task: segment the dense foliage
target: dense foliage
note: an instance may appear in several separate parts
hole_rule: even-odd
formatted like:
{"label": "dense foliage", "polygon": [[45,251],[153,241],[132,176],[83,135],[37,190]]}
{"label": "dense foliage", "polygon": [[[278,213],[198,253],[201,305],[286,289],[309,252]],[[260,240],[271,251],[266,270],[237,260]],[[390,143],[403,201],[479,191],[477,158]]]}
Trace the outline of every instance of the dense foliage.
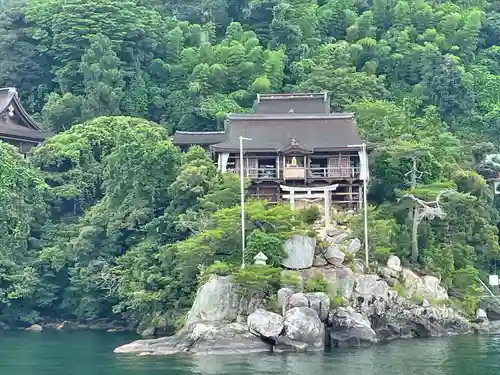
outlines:
{"label": "dense foliage", "polygon": [[[172,130],[213,130],[223,128],[223,113],[250,111],[257,92],[330,90],[332,111],[356,111],[361,135],[378,146],[371,156],[370,216],[371,260],[382,260],[395,253],[422,270],[437,274],[461,296],[472,293],[476,275],[496,270],[500,257],[496,225],[500,218],[498,203],[485,179],[495,177],[500,165],[485,159],[500,148],[500,6],[494,1],[430,0],[188,0],[184,1],[96,0],[91,5],[85,0],[9,0],[0,4],[0,85],[17,87],[25,105],[46,128],[58,133],[24,160],[8,145],[0,144],[0,320],[21,325],[39,320],[39,316],[73,319],[122,318],[133,324],[168,325],[190,302],[200,276],[215,261],[238,264],[238,180],[233,175],[221,175],[200,148],[181,154],[167,139]],[[281,241],[298,225],[287,207],[269,208],[259,201],[248,204],[248,257],[264,247],[275,266],[283,255]],[[439,198],[445,217],[425,217],[415,224],[419,211],[410,196],[429,202]],[[296,220],[312,221],[312,212]]]}

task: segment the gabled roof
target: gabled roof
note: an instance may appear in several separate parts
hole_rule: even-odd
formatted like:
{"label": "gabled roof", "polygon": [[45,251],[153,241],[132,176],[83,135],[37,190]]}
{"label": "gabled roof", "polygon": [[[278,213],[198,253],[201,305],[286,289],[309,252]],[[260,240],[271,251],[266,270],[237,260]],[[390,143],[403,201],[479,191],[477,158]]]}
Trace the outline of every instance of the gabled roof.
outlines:
{"label": "gabled roof", "polygon": [[172,143],[177,146],[190,145],[206,145],[206,146],[222,142],[226,139],[226,135],[224,131],[202,132],[176,131],[172,139]]}
{"label": "gabled roof", "polygon": [[239,150],[239,137],[242,136],[253,139],[245,143],[245,151],[259,151],[284,152],[293,147],[299,146],[302,152],[314,152],[344,149],[350,145],[363,143],[358,134],[355,118],[352,113],[332,113],[330,114],[299,114],[277,115],[249,114],[234,114],[228,116],[227,135],[227,140],[220,143],[211,145],[210,148],[216,151],[234,151]]}
{"label": "gabled roof", "polygon": [[257,94],[257,98],[255,102],[255,114],[323,114],[330,113],[330,101],[328,93],[324,92],[325,93],[301,93],[279,94]]}
{"label": "gabled roof", "polygon": [[29,115],[21,104],[16,88],[0,88],[0,138],[31,142],[34,143],[40,143],[47,137],[51,135],[51,133],[43,132],[40,127]]}

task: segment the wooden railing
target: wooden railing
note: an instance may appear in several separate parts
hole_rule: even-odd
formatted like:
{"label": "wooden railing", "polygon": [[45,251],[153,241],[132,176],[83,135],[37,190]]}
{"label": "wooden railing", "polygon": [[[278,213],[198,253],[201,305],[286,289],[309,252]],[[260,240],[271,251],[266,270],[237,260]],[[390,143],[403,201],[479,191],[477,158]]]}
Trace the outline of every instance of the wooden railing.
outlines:
{"label": "wooden railing", "polygon": [[360,178],[360,168],[358,167],[320,167],[318,168],[308,168],[308,177],[319,178]]}
{"label": "wooden railing", "polygon": [[[275,168],[263,167],[265,168],[244,168],[244,176],[253,179],[276,179],[277,177],[277,169]],[[229,172],[239,173],[239,169],[235,168],[237,169],[228,169],[228,173]]]}
{"label": "wooden railing", "polygon": [[[315,178],[332,178],[336,179],[347,178],[360,178],[360,167],[337,167],[331,168],[325,167],[315,168],[293,167],[286,167],[279,170],[279,179],[296,179]],[[278,178],[278,172],[277,168],[263,167],[265,168],[245,168],[244,173],[245,177],[262,180],[272,180]],[[234,168],[227,170],[228,172],[239,173],[239,169]]]}

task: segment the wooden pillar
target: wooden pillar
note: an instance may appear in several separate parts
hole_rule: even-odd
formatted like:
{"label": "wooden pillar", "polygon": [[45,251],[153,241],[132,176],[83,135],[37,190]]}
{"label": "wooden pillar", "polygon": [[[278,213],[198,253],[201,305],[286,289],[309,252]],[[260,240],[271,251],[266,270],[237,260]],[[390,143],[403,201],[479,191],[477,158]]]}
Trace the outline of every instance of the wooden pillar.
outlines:
{"label": "wooden pillar", "polygon": [[278,180],[280,177],[280,161],[279,154],[276,158],[276,176]]}
{"label": "wooden pillar", "polygon": [[363,193],[362,189],[363,189],[361,185],[358,185],[358,209],[361,210],[362,208],[363,197]]}
{"label": "wooden pillar", "polygon": [[330,223],[330,191],[327,189],[325,189],[324,192],[324,212],[325,222],[325,226],[328,226]]}

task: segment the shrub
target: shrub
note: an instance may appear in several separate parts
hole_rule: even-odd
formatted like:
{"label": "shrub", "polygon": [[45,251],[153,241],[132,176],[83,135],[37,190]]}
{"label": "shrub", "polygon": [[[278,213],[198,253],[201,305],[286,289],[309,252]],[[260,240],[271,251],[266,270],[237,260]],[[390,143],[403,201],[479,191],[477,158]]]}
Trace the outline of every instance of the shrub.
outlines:
{"label": "shrub", "polygon": [[405,290],[404,285],[399,282],[395,282],[397,283],[391,288],[399,295],[397,296],[403,297],[404,295]]}
{"label": "shrub", "polygon": [[323,275],[317,273],[313,275],[306,281],[305,286],[305,291],[308,292],[325,292],[325,294],[328,290],[328,282],[324,279]]}
{"label": "shrub", "polygon": [[386,263],[388,259],[393,253],[392,254],[392,249],[388,247],[383,247],[377,246],[373,252],[373,258],[377,261],[381,263]]}
{"label": "shrub", "polygon": [[240,286],[239,293],[246,295],[253,293],[258,293],[268,298],[275,294],[280,289],[281,269],[269,266],[254,265],[250,265],[242,269],[240,268],[233,273],[234,283]]}
{"label": "shrub", "polygon": [[286,270],[281,273],[281,285],[284,287],[288,287],[295,288],[299,287],[301,283],[301,279],[300,274],[296,271],[295,271]]}
{"label": "shrub", "polygon": [[259,252],[263,252],[268,257],[267,264],[278,267],[286,256],[282,240],[272,234],[267,233],[260,230],[254,230],[247,238],[248,245],[247,246],[245,256],[245,261],[249,264],[253,263],[253,259]]}
{"label": "shrub", "polygon": [[307,224],[314,224],[321,216],[321,212],[317,205],[313,205],[311,206],[303,209],[299,211],[297,215],[299,219]]}
{"label": "shrub", "polygon": [[216,261],[206,269],[205,273],[208,274],[216,274],[222,276],[227,276],[231,274],[234,267],[230,264],[224,262],[218,261]]}

